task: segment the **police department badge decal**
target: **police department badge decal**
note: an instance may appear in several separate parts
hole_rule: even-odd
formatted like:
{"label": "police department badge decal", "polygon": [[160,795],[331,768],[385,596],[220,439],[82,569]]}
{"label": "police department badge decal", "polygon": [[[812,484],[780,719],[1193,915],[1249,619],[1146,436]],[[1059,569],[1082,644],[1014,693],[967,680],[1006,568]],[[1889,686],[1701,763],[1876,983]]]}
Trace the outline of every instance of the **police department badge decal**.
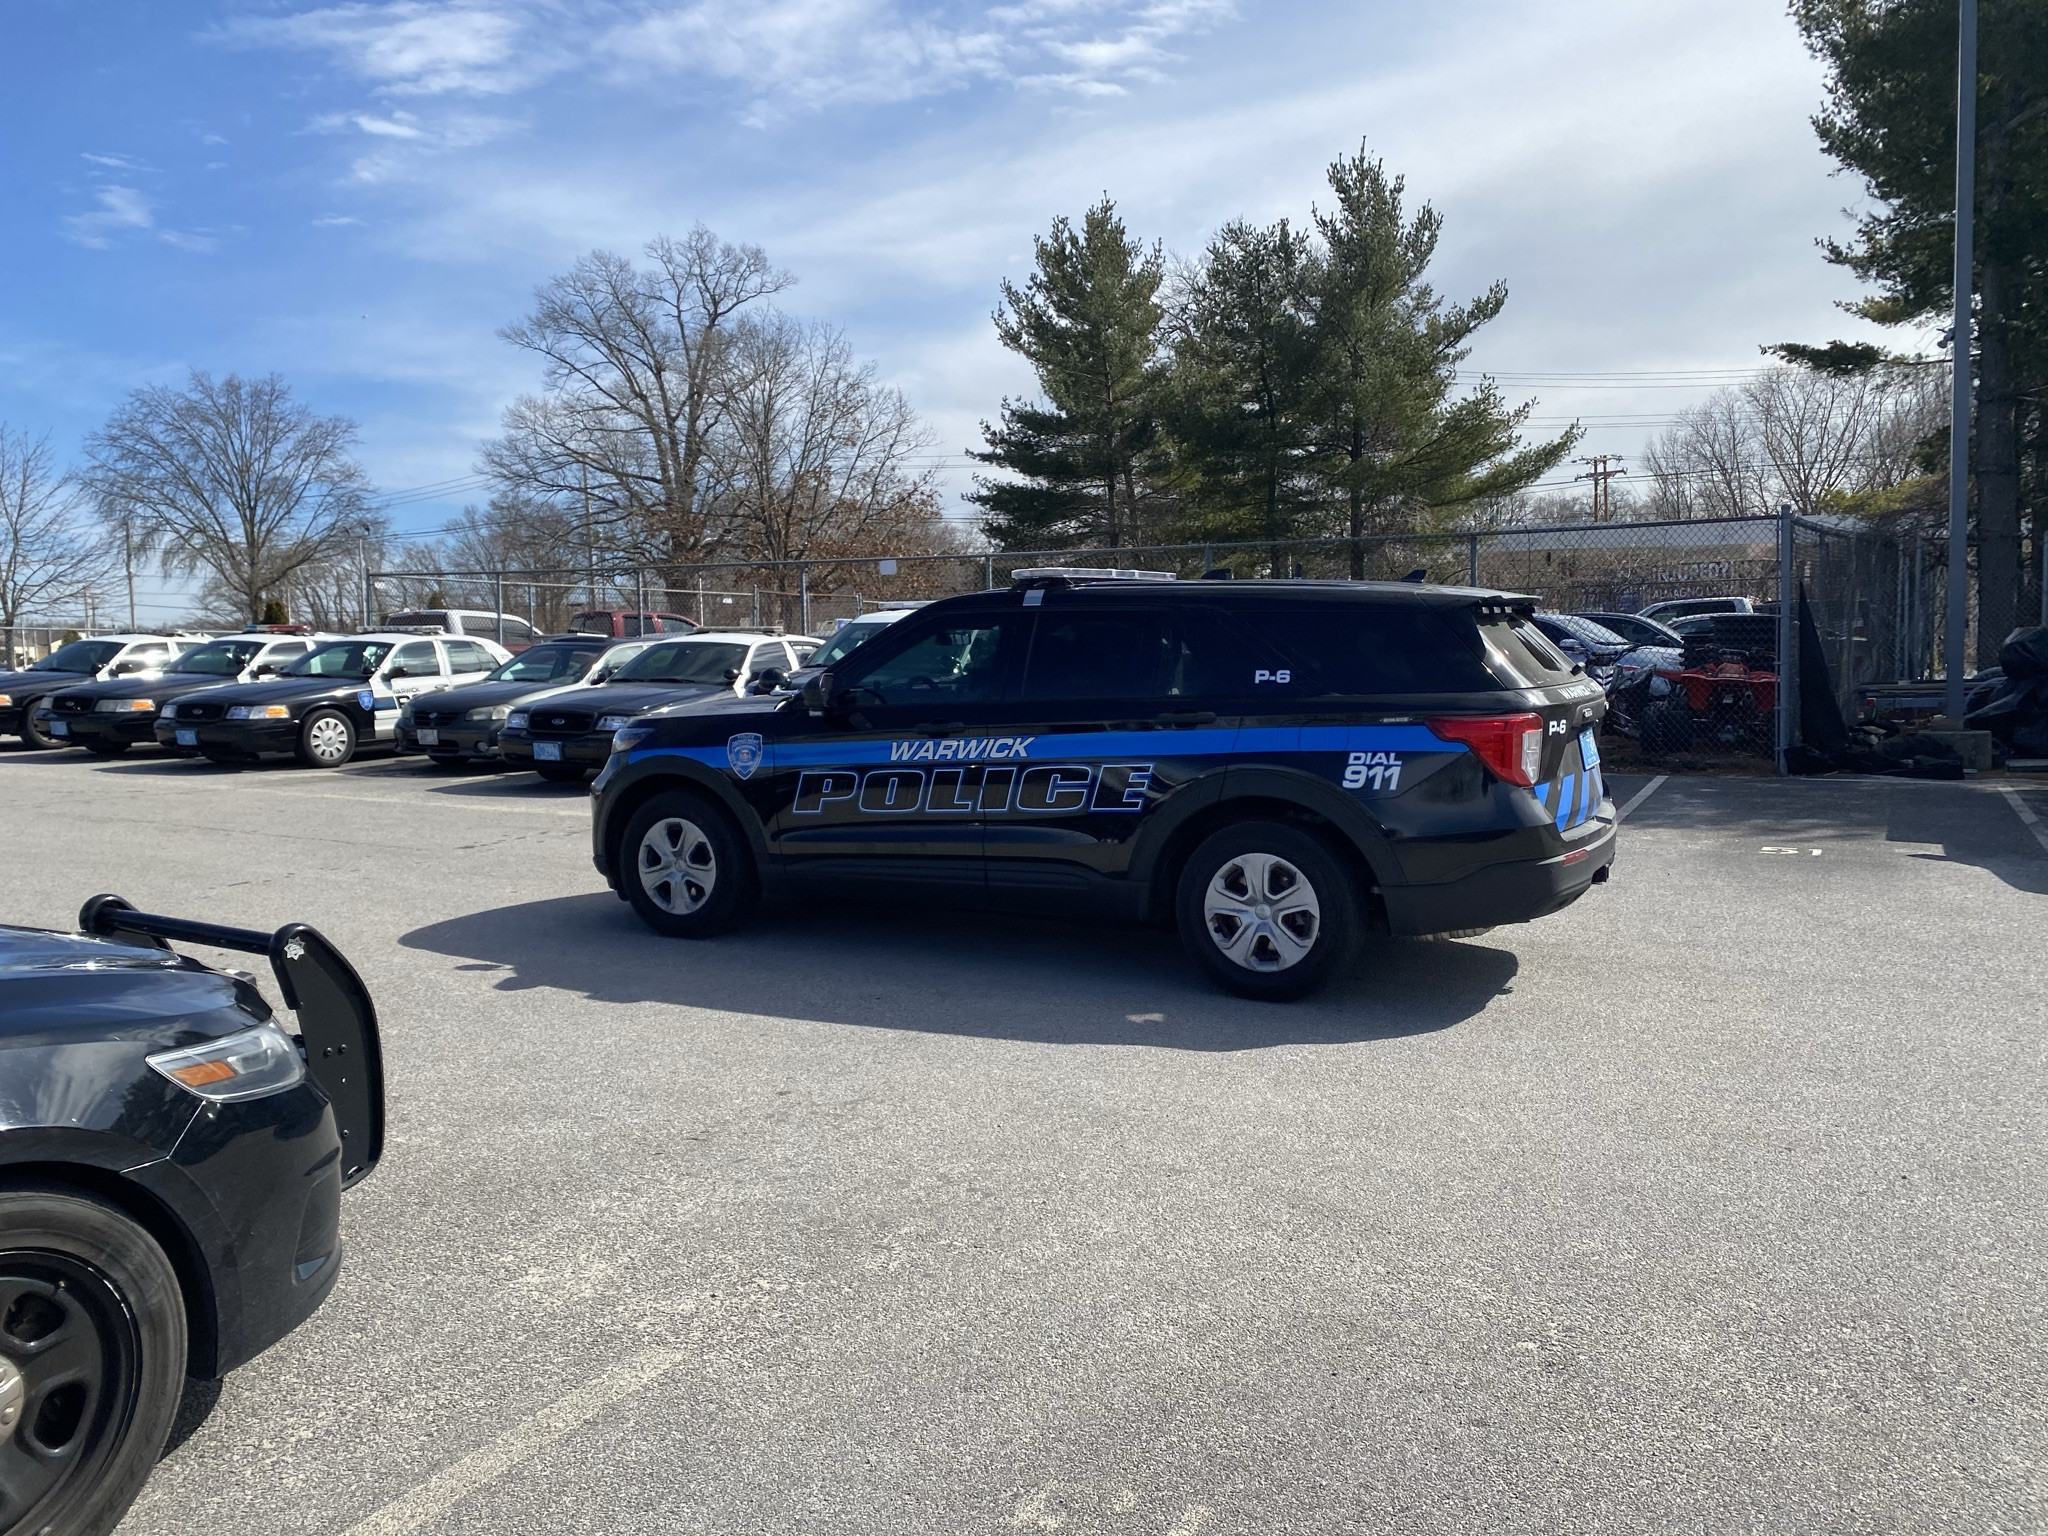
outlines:
{"label": "police department badge decal", "polygon": [[730,737],[727,744],[728,763],[733,774],[742,781],[749,779],[762,763],[764,750],[763,738],[759,733],[740,733]]}

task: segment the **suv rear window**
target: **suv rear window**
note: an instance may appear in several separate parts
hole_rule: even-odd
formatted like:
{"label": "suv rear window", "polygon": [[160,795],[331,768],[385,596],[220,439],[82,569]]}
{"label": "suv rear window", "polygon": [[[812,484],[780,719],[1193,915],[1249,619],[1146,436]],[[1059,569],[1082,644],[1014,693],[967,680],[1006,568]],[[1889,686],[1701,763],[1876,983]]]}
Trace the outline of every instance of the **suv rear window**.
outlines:
{"label": "suv rear window", "polygon": [[1417,695],[1493,691],[1501,686],[1489,669],[1467,612],[1446,613],[1420,604],[1288,602],[1232,608],[1231,621],[1272,651],[1292,675],[1284,690],[1286,697]]}
{"label": "suv rear window", "polygon": [[1536,625],[1526,618],[1518,617],[1490,619],[1478,626],[1481,636],[1498,664],[1522,686],[1546,686],[1571,680],[1575,676],[1574,665]]}

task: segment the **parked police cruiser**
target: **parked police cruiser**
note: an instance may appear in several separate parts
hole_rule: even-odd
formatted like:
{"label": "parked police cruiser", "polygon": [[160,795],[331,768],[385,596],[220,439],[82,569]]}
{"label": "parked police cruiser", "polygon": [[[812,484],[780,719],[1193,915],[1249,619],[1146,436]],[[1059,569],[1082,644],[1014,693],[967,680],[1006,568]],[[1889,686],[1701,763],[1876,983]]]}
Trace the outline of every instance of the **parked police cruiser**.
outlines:
{"label": "parked police cruiser", "polygon": [[[258,626],[239,634],[209,641],[185,651],[156,674],[80,685],[51,695],[36,715],[36,724],[48,735],[101,756],[118,756],[134,745],[154,742],[158,714],[168,703],[213,688],[268,679],[312,649],[339,636],[316,634],[303,626]],[[172,746],[171,751],[189,753],[194,749]]]}
{"label": "parked police cruiser", "polygon": [[696,938],[730,929],[764,893],[821,888],[1177,924],[1190,954],[1220,984],[1245,996],[1304,996],[1337,970],[1368,925],[1406,936],[1467,931],[1554,913],[1608,875],[1616,822],[1603,788],[1595,736],[1604,695],[1529,622],[1536,599],[1507,593],[1401,584],[1177,581],[1159,572],[1019,571],[1013,588],[936,602],[878,635],[787,698],[727,698],[645,716],[622,727],[594,790],[594,861],[613,887],[658,932]]}

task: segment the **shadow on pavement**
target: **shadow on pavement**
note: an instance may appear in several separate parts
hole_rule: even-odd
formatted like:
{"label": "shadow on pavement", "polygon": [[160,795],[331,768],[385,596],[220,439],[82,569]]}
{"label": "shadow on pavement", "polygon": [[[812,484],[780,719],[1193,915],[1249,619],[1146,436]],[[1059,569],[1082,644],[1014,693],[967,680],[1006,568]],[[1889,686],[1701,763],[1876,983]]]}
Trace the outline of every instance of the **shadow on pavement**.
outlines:
{"label": "shadow on pavement", "polygon": [[987,914],[887,908],[868,913],[769,911],[743,931],[705,943],[662,939],[645,930],[626,905],[607,893],[557,898],[475,913],[414,930],[400,939],[406,947],[456,957],[467,971],[501,971],[500,989],[557,988],[613,1004],[666,1003],[721,1011],[1040,1043],[1129,1045],[1214,1052],[1396,1038],[1446,1029],[1480,1013],[1511,985],[1519,964],[1513,953],[1483,943],[1371,940],[1350,975],[1307,1001],[1279,1006],[1237,999],[1210,988],[1185,959],[1174,936],[1157,930],[1092,927]]}
{"label": "shadow on pavement", "polygon": [[2017,891],[2048,895],[2048,857],[1992,781],[1949,783],[1856,778],[1787,780],[1722,778],[1710,780],[1672,780],[1630,819],[1630,826],[1691,826],[1766,844],[1820,843],[1832,838],[1881,837],[1885,842],[1939,846],[1941,852],[1908,855],[1984,868]]}

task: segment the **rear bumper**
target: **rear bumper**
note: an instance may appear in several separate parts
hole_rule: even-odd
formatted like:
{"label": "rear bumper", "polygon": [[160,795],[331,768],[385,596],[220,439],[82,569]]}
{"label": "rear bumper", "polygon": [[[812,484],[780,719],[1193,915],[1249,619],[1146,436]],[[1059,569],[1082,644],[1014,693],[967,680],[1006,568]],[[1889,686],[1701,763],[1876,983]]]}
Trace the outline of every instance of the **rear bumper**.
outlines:
{"label": "rear bumper", "polygon": [[1605,880],[1617,848],[1612,803],[1603,803],[1596,818],[1606,823],[1605,829],[1552,856],[1486,866],[1465,876],[1438,884],[1385,886],[1381,891],[1391,933],[1414,936],[1532,921],[1570,906],[1594,884]]}

